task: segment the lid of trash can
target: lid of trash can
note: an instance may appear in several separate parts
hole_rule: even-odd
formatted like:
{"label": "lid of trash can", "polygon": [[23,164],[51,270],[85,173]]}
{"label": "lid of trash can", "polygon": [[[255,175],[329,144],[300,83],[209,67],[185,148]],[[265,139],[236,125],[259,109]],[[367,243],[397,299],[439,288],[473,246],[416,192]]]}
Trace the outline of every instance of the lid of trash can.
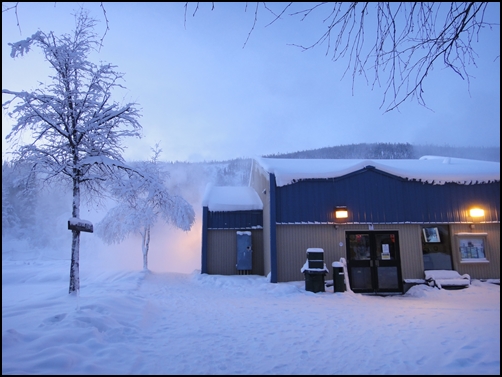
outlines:
{"label": "lid of trash can", "polygon": [[313,252],[318,252],[322,253],[325,251],[321,248],[309,248],[305,251],[308,253]]}
{"label": "lid of trash can", "polygon": [[336,261],[332,263],[332,267],[343,267],[343,264],[340,262]]}

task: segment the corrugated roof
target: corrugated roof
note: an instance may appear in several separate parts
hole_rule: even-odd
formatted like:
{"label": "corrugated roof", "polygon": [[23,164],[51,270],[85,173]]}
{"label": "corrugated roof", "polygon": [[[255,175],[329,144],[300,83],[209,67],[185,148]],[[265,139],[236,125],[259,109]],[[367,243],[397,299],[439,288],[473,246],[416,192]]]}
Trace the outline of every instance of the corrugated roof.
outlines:
{"label": "corrugated roof", "polygon": [[461,184],[486,183],[500,181],[500,163],[496,162],[475,160],[438,156],[425,156],[418,159],[293,159],[257,158],[256,161],[262,166],[264,170],[275,175],[277,187],[290,184],[297,180],[303,179],[332,178],[343,176],[370,166],[374,167],[379,170],[405,179],[421,181],[436,184],[443,184],[449,182]]}

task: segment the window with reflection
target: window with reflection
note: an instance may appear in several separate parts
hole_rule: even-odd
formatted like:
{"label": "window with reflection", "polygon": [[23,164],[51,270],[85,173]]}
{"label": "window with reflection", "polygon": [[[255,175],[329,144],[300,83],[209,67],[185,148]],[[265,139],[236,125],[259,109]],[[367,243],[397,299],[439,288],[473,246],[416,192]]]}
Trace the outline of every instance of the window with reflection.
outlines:
{"label": "window with reflection", "polygon": [[370,238],[369,234],[352,234],[349,236],[349,240],[350,258],[353,260],[370,260]]}
{"label": "window with reflection", "polygon": [[475,234],[469,233],[467,234],[457,234],[458,251],[460,255],[460,259],[462,262],[466,262],[487,261],[485,246],[486,244],[486,235],[482,234]]}

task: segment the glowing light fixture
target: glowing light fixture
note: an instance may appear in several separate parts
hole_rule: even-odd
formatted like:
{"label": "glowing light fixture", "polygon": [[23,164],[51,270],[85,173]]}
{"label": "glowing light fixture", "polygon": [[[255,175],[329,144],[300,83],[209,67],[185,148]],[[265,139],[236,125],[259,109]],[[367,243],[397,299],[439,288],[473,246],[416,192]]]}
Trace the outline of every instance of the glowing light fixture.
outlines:
{"label": "glowing light fixture", "polygon": [[335,217],[338,219],[344,219],[348,218],[348,211],[346,207],[344,206],[337,206],[335,210]]}
{"label": "glowing light fixture", "polygon": [[479,208],[473,208],[469,210],[469,213],[471,217],[483,217],[484,215],[484,210]]}

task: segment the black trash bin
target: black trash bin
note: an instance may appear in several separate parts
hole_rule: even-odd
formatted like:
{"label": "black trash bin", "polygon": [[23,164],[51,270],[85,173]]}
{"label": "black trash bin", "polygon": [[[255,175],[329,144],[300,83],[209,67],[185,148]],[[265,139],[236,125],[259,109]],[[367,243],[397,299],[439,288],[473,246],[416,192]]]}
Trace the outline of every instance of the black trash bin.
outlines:
{"label": "black trash bin", "polygon": [[345,277],[343,268],[343,264],[340,262],[336,262],[336,261],[332,263],[333,271],[333,280],[334,292],[345,292],[346,290],[345,281]]}
{"label": "black trash bin", "polygon": [[304,270],[305,280],[305,290],[316,293],[319,292],[325,292],[325,279],[324,279],[326,272],[324,271],[320,271]]}
{"label": "black trash bin", "polygon": [[321,248],[308,248],[306,252],[307,254],[307,259],[304,265],[301,270],[305,277],[305,290],[316,293],[319,292],[325,292],[325,282],[324,278],[326,273],[329,272],[324,262],[324,250]]}

